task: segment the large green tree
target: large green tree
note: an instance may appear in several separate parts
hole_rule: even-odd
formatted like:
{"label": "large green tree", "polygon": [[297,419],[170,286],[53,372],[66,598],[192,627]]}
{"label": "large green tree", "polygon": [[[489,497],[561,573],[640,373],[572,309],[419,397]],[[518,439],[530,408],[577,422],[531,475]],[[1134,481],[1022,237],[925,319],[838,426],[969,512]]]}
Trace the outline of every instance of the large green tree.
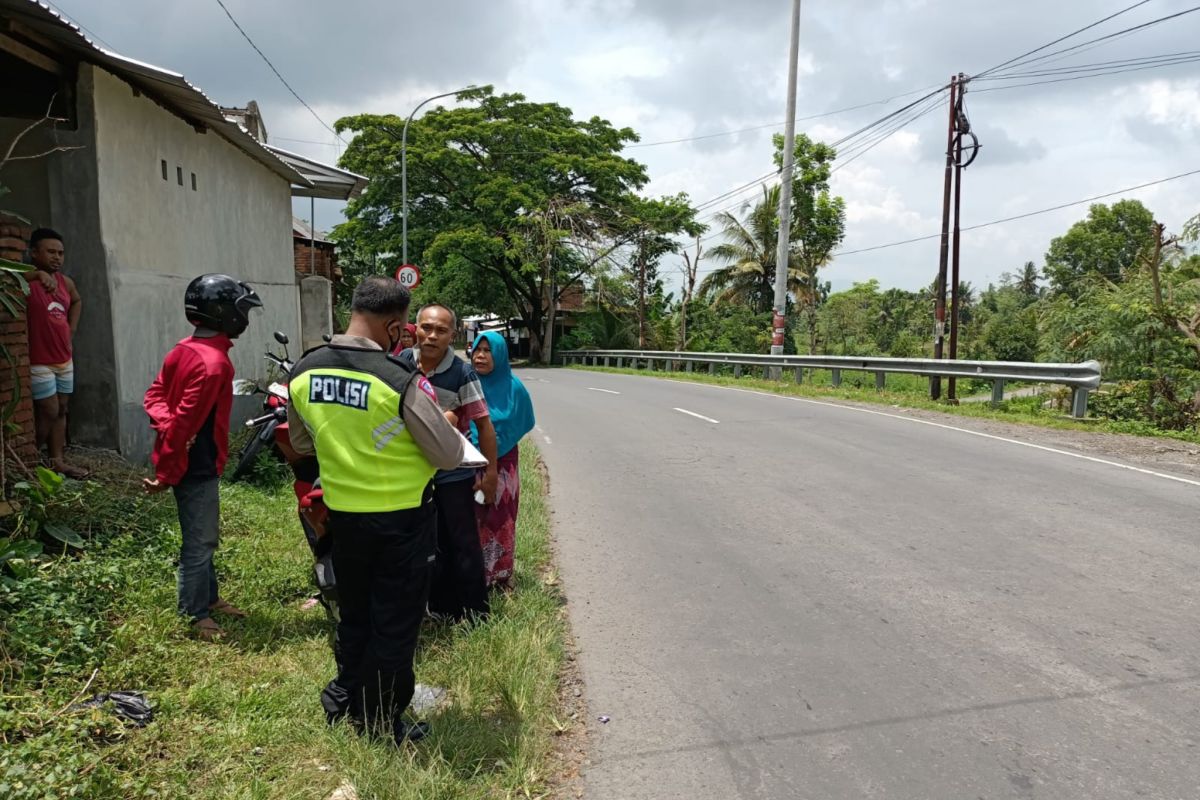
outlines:
{"label": "large green tree", "polygon": [[1045,272],[1055,292],[1073,297],[1081,296],[1089,280],[1101,278],[1116,282],[1122,281],[1131,270],[1137,270],[1139,257],[1153,244],[1153,214],[1137,200],[1122,200],[1110,206],[1095,204],[1090,207],[1086,219],[1076,223],[1063,236],[1053,239],[1045,257]]}
{"label": "large green tree", "polygon": [[[684,195],[648,201],[637,194],[649,180],[645,166],[621,154],[624,146],[638,138],[630,128],[616,128],[603,119],[576,120],[570,109],[555,103],[533,103],[520,94],[494,95],[488,88],[458,94],[461,107],[433,109],[408,127],[409,250],[428,275],[424,296],[454,303],[462,311],[490,311],[518,316],[530,330],[534,360],[549,358],[553,310],[564,293],[632,242],[648,236],[663,236],[695,229],[694,213]],[[338,240],[351,243],[356,251],[395,255],[401,251],[401,116],[366,114],[339,119],[336,129],[356,133],[340,164],[371,179],[364,194],[347,207],[348,221],[336,229]]]}

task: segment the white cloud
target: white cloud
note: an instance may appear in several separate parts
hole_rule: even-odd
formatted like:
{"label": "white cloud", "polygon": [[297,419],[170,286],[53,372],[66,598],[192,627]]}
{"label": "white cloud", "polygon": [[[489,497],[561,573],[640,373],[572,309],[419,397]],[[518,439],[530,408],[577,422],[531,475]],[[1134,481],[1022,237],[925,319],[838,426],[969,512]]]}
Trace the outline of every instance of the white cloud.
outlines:
{"label": "white cloud", "polygon": [[[235,13],[292,84],[326,120],[366,111],[405,114],[422,98],[477,81],[571,107],[580,118],[595,115],[635,128],[647,142],[690,137],[783,120],[789,4],[775,0],[579,0],[499,0],[493,3],[378,3],[353,0],[309,9],[300,19],[283,0],[236,4]],[[978,161],[964,176],[963,223],[982,223],[1200,167],[1200,83],[1187,66],[985,93],[999,83],[979,81],[968,94],[968,108],[984,145]],[[948,0],[857,0],[853,3],[804,4],[799,114],[805,116],[911,92],[961,71],[978,72],[1098,17],[1094,4],[1016,0],[962,5]],[[182,72],[224,104],[259,99],[276,142],[318,158],[335,158],[338,150],[325,144],[283,142],[282,138],[330,142],[333,137],[291,98],[215,7],[134,0],[75,2],[83,23],[123,53]],[[832,186],[848,203],[847,250],[935,233],[940,227],[946,109],[940,106],[837,173]],[[686,191],[699,202],[772,170],[771,129],[628,151],[649,166],[652,194]],[[1082,206],[963,234],[963,276],[978,286],[1043,255],[1050,240],[1087,213]],[[838,284],[875,275],[883,284],[912,288],[929,283],[937,266],[937,240],[836,259],[824,276]],[[1195,24],[1161,25],[1052,63],[1056,67],[1192,49]],[[1173,229],[1200,209],[1198,177],[1136,193]],[[910,96],[800,125],[817,140],[833,141],[914,99]],[[1087,35],[1093,37],[1183,8],[1180,0],[1146,5]],[[335,223],[336,205],[320,203],[318,225]],[[734,206],[756,189],[725,201]]]}

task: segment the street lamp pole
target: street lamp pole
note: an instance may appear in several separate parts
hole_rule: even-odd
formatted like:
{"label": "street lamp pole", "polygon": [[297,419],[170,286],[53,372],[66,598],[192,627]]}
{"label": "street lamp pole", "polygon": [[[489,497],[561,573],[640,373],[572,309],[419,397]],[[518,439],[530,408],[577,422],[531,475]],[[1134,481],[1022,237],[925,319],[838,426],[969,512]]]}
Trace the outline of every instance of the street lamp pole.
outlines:
{"label": "street lamp pole", "polygon": [[407,133],[409,125],[418,111],[424,106],[434,100],[457,95],[476,88],[491,89],[491,84],[483,87],[470,86],[454,91],[436,95],[428,98],[416,106],[407,118],[402,131],[402,260],[404,264],[408,264],[408,204],[407,181]]}
{"label": "street lamp pole", "polygon": [[792,178],[793,177],[797,78],[801,0],[793,0],[791,23],[789,63],[782,173],[782,180],[778,213],[779,223],[775,273],[774,306],[771,355],[781,355],[784,351],[788,269],[790,258],[789,240],[791,220]]}

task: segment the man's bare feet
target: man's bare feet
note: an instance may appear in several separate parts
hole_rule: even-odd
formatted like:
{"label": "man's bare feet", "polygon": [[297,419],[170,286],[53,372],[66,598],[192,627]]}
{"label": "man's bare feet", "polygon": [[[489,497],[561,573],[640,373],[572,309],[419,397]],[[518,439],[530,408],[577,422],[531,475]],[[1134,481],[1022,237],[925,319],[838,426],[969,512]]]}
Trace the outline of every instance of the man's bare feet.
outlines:
{"label": "man's bare feet", "polygon": [[84,480],[90,476],[90,472],[83,468],[68,464],[64,461],[56,461],[52,467],[53,470],[62,474],[66,477],[75,480]]}

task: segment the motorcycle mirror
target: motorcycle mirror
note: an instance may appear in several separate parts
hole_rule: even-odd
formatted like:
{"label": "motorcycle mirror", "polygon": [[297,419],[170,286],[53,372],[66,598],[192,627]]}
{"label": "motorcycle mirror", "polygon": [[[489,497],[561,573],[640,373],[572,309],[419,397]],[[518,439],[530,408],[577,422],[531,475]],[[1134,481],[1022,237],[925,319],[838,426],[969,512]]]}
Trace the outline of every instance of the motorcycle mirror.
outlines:
{"label": "motorcycle mirror", "polygon": [[289,339],[286,334],[276,331],[274,335],[275,340],[280,344],[285,346],[289,344]]}
{"label": "motorcycle mirror", "polygon": [[332,334],[326,333],[321,335],[324,342],[329,343],[331,343],[332,338]]}
{"label": "motorcycle mirror", "polygon": [[232,393],[236,396],[247,396],[255,394],[260,390],[254,381],[246,379],[235,379],[232,383]]}

